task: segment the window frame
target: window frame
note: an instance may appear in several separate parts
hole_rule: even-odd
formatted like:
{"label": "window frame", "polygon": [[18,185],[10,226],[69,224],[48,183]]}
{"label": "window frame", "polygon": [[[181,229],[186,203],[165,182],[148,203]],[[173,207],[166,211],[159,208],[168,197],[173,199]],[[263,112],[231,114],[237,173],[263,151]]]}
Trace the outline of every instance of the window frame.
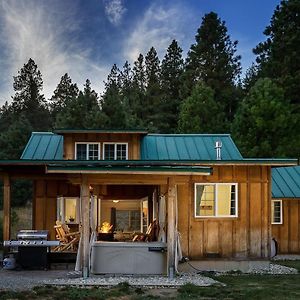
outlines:
{"label": "window frame", "polygon": [[[283,210],[282,199],[272,199],[271,202],[271,224],[274,225],[282,225],[283,223]],[[275,222],[274,219],[274,213],[273,213],[272,212],[272,207],[275,202],[279,202],[280,204],[280,222]],[[274,209],[273,211],[274,212]]]}
{"label": "window frame", "polygon": [[[238,183],[212,183],[206,182],[208,183],[194,183],[194,216],[196,219],[215,218],[238,218],[238,198],[239,200],[238,193]],[[210,216],[201,216],[197,215],[196,204],[197,188],[195,187],[200,186],[209,186],[207,185],[214,186],[214,191],[215,201],[214,206],[215,204],[215,212],[214,210],[215,215]],[[234,185],[235,187],[235,214],[233,215],[216,215],[216,213],[218,210],[218,204],[217,187],[222,185],[230,185],[230,186]]]}
{"label": "window frame", "polygon": [[86,160],[89,160],[94,161],[90,159],[89,158],[89,146],[90,144],[94,145],[98,145],[98,159],[96,160],[100,160],[101,158],[101,143],[99,142],[75,142],[75,160],[77,160],[77,146],[78,144],[82,144],[86,145]]}
{"label": "window frame", "polygon": [[117,227],[117,212],[128,212],[128,227],[131,227],[133,218],[132,215],[133,212],[138,213],[139,213],[139,222],[140,220],[139,228],[137,229],[130,230],[128,229],[124,231],[133,232],[137,232],[135,231],[140,230],[142,233],[141,222],[141,217],[140,210],[132,209],[116,209],[116,229]]}
{"label": "window frame", "polygon": [[103,154],[102,157],[103,160],[107,160],[105,158],[105,145],[114,145],[114,160],[117,160],[117,145],[126,145],[126,159],[124,160],[128,160],[128,143],[126,142],[103,142],[102,151]]}
{"label": "window frame", "polygon": [[[79,224],[80,222],[81,215],[80,206],[80,197],[70,197],[58,196],[57,199],[56,218],[64,224]],[[74,221],[72,222],[65,220],[66,208],[66,202],[68,199],[72,199],[76,200],[76,213]]]}

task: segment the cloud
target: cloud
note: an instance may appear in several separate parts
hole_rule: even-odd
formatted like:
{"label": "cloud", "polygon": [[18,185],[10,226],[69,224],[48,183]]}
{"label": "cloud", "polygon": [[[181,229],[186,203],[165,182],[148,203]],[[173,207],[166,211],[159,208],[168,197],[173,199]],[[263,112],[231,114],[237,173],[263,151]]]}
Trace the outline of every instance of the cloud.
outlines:
{"label": "cloud", "polygon": [[105,65],[97,64],[89,59],[90,50],[86,44],[82,45],[74,37],[81,25],[75,15],[77,10],[76,2],[68,2],[68,8],[64,7],[61,1],[39,1],[39,2],[28,0],[12,0],[8,1],[0,0],[0,46],[1,52],[0,67],[2,71],[0,74],[0,81],[2,84],[0,87],[0,105],[5,100],[9,100],[9,96],[14,94],[12,89],[13,77],[17,75],[18,70],[27,62],[29,58],[34,59],[42,73],[44,82],[44,94],[48,100],[51,96],[53,91],[64,73],[68,72],[72,79],[80,85],[84,83],[86,78],[90,78],[92,82],[102,83],[104,77],[107,75],[108,69]]}
{"label": "cloud", "polygon": [[123,16],[126,11],[126,9],[123,5],[123,4],[122,0],[106,0],[104,1],[105,13],[109,21],[114,25],[119,25]]}
{"label": "cloud", "polygon": [[140,20],[138,20],[137,24],[134,24],[134,28],[130,34],[129,38],[125,40],[124,49],[124,58],[130,61],[134,61],[138,56],[141,53],[145,54],[153,45],[161,58],[163,56],[167,48],[173,39],[177,39],[181,45],[181,42],[187,38],[186,29],[188,27],[187,23],[192,14],[186,8],[178,4],[174,4],[170,7],[166,7],[153,1],[151,6],[147,9]]}

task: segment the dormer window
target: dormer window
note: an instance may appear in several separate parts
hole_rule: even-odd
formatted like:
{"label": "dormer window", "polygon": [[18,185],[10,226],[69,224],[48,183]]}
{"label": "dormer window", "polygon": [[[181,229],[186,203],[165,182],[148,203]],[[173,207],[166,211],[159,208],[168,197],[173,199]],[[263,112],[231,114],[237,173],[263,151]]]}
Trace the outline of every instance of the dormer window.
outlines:
{"label": "dormer window", "polygon": [[104,143],[103,146],[103,159],[106,160],[127,160],[128,158],[128,144],[126,143]]}
{"label": "dormer window", "polygon": [[75,159],[78,160],[100,160],[100,143],[83,143],[79,142],[75,144]]}

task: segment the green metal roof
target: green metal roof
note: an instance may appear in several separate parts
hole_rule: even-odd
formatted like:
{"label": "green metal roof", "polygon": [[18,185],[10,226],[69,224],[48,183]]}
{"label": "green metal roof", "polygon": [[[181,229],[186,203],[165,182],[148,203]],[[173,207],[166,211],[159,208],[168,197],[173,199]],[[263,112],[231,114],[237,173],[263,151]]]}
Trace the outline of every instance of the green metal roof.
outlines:
{"label": "green metal roof", "polygon": [[[142,138],[141,145],[141,160],[128,161],[88,161],[95,167],[98,165],[107,165],[108,163],[112,165],[194,165],[200,165],[243,164],[253,164],[278,166],[285,165],[296,165],[298,160],[292,159],[275,159],[243,158],[229,134],[172,134],[168,135],[152,134],[148,134]],[[81,162],[76,160],[63,160],[63,136],[49,132],[33,132],[27,144],[19,161],[0,161],[0,165],[13,164],[40,164],[48,164],[54,161],[63,165],[67,164],[78,165],[85,165],[86,161]],[[222,160],[216,160],[215,141],[222,141]]]}
{"label": "green metal roof", "polygon": [[33,132],[21,156],[21,159],[38,160],[63,160],[63,137],[60,135],[54,134],[50,132]]}
{"label": "green metal roof", "polygon": [[292,167],[287,167],[273,168],[272,171],[272,197],[275,198],[300,198],[300,166],[296,166]]}
{"label": "green metal roof", "polygon": [[234,143],[229,134],[148,134],[142,139],[141,150],[141,159],[144,160],[216,160],[216,154],[215,145],[216,141],[222,141],[222,148],[221,153],[222,160],[240,160],[244,159]]}

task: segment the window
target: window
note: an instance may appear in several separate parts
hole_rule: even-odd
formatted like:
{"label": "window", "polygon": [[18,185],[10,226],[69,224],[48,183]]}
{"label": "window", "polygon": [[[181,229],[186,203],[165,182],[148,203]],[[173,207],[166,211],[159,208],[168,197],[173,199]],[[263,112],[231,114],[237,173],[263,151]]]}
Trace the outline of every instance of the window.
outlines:
{"label": "window", "polygon": [[58,197],[57,200],[57,220],[61,221],[63,223],[79,223],[79,198],[73,197]]}
{"label": "window", "polygon": [[282,200],[272,200],[271,204],[272,222],[270,223],[275,224],[281,224],[283,223],[282,212]]}
{"label": "window", "polygon": [[141,229],[141,214],[139,210],[116,210],[116,230],[121,231],[140,231]]}
{"label": "window", "polygon": [[76,143],[75,146],[75,159],[78,160],[99,160],[100,158],[100,144],[98,143]]}
{"label": "window", "polygon": [[195,183],[195,217],[237,217],[237,184],[233,183],[207,184],[201,184]]}
{"label": "window", "polygon": [[104,143],[103,148],[103,152],[104,156],[103,159],[106,160],[127,160],[128,158],[128,144],[126,143]]}

